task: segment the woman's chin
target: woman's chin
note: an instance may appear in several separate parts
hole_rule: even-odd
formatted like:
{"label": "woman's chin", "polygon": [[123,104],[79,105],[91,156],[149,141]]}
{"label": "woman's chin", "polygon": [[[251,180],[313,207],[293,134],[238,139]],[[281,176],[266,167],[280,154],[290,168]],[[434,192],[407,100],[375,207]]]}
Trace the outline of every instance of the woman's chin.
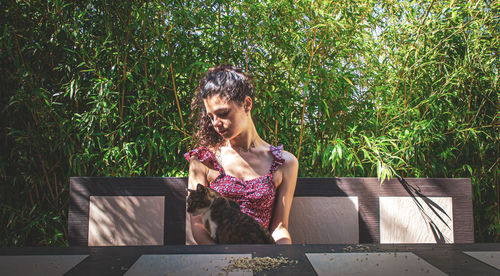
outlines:
{"label": "woman's chin", "polygon": [[225,131],[218,134],[223,137],[225,139],[229,139],[231,137],[229,131]]}

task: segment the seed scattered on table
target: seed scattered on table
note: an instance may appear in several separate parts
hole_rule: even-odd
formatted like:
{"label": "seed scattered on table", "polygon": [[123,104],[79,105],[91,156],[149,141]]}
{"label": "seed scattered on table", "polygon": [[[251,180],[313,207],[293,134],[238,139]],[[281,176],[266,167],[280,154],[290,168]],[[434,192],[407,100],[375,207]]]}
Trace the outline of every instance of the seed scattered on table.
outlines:
{"label": "seed scattered on table", "polygon": [[[231,272],[237,270],[252,270],[255,272],[260,272],[265,270],[269,270],[276,269],[283,265],[294,264],[294,260],[291,260],[285,257],[256,257],[252,258],[246,257],[237,258],[231,259],[226,267],[218,267],[222,270],[226,272]],[[299,263],[295,259],[295,264]]]}

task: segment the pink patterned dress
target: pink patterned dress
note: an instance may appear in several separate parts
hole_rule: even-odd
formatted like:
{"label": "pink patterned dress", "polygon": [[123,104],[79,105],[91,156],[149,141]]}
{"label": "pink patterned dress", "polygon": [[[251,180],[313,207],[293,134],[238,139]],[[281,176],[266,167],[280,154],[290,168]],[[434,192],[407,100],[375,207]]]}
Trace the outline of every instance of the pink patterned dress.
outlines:
{"label": "pink patterned dress", "polygon": [[272,174],[276,171],[278,167],[284,163],[284,159],[281,156],[283,149],[283,145],[275,146],[270,145],[270,150],[273,155],[273,162],[267,174],[250,180],[245,181],[230,175],[226,174],[224,170],[216,159],[214,154],[207,147],[199,147],[185,154],[185,158],[189,161],[193,157],[204,163],[208,162],[214,168],[219,171],[219,176],[208,185],[218,192],[223,196],[231,199],[239,203],[242,211],[255,219],[265,227],[269,228],[271,218],[276,194],[276,190],[272,180]]}

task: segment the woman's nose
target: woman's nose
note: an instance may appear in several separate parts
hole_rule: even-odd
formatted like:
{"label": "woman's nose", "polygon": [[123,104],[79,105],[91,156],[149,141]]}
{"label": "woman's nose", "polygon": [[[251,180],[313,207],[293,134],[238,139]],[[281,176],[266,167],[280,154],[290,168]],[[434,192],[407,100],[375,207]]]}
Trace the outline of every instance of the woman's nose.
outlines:
{"label": "woman's nose", "polygon": [[222,125],[222,120],[221,122],[220,118],[214,117],[213,120],[213,125],[217,127]]}

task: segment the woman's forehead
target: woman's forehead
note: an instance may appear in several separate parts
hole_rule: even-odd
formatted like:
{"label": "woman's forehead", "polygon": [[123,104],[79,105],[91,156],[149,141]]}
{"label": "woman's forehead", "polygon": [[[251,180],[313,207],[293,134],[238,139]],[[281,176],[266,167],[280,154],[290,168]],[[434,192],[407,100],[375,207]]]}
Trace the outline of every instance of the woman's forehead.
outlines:
{"label": "woman's forehead", "polygon": [[203,99],[204,104],[207,111],[207,112],[211,113],[221,109],[225,109],[230,108],[235,104],[234,102],[227,99],[219,96],[218,95],[215,95],[208,97],[205,99]]}

